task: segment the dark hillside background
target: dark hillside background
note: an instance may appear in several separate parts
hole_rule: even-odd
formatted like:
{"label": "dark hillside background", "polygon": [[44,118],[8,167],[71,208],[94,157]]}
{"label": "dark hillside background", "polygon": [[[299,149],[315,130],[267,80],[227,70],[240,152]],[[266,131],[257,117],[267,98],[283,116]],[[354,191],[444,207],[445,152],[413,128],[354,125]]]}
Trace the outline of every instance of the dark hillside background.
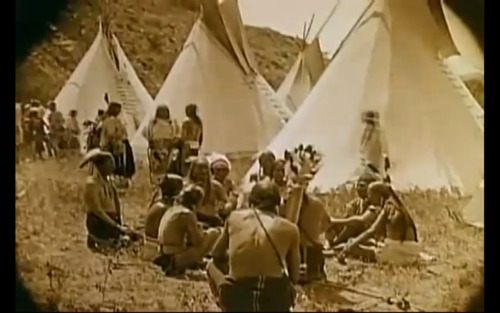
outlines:
{"label": "dark hillside background", "polygon": [[[62,12],[67,7],[68,2],[76,0],[51,0],[47,1],[33,0],[15,0],[15,10],[16,54],[16,63],[21,62],[28,53],[31,47],[44,39],[49,29],[49,24],[56,24]],[[446,0],[447,4],[459,15],[474,32],[478,41],[484,49],[484,0]]]}

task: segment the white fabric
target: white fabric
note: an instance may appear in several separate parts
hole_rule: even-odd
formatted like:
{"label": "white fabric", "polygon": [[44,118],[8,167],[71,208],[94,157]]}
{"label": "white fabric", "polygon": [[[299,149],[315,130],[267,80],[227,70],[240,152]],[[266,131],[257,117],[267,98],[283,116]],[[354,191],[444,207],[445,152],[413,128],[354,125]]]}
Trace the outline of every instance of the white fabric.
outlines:
{"label": "white fabric", "polygon": [[479,72],[484,73],[484,55],[483,51],[472,32],[464,22],[450,9],[448,5],[443,2],[443,10],[450,30],[451,36],[458,50],[466,63],[467,63]]}
{"label": "white fabric", "polygon": [[477,189],[476,193],[473,196],[469,203],[463,208],[462,214],[464,219],[467,223],[480,228],[484,228],[484,181],[482,181]]}
{"label": "white fabric", "polygon": [[[345,35],[370,1],[371,0],[314,0],[302,1],[280,0],[239,0],[243,21],[247,25],[270,28],[281,33],[292,36],[302,38],[303,34],[304,23],[309,23],[314,14],[313,23],[309,34],[308,39],[314,38],[322,27],[319,37],[320,42],[323,49],[330,57],[338,47]],[[336,10],[331,14],[337,4]]]}
{"label": "white fabric", "polygon": [[[109,45],[100,25],[98,33],[93,43],[55,99],[59,110],[66,116],[73,109],[78,111],[78,120],[81,126],[85,120],[94,120],[99,109],[106,110],[107,106],[103,96],[108,93],[110,101],[116,101],[122,104],[122,113],[120,117],[123,120],[130,139],[137,129],[136,122],[141,120],[153,101],[140,81],[120,46],[116,37],[112,36],[113,45],[120,64],[120,71],[116,69],[109,52]],[[81,143],[85,142],[82,134]]]}
{"label": "white fabric", "polygon": [[[267,83],[256,71],[252,55],[248,46],[238,10],[237,2],[233,0],[218,1],[214,0],[203,0],[202,4],[203,12],[202,16],[194,25],[181,53],[177,59],[155,100],[156,104],[167,104],[171,110],[173,118],[180,120],[184,119],[186,105],[193,103],[198,105],[200,116],[203,122],[203,141],[201,152],[217,151],[223,153],[256,152],[265,147],[279,131],[291,113]],[[147,144],[141,136],[136,135],[131,143],[137,156],[145,155]],[[152,108],[146,119],[142,121],[141,128],[145,127],[154,113],[155,108]]]}
{"label": "white fabric", "polygon": [[319,79],[326,66],[318,39],[314,39],[311,43],[306,45],[303,51],[300,52],[295,63],[290,70],[277,91],[277,95],[286,102],[289,108],[293,112],[295,112],[305,99]]}
{"label": "white fabric", "polygon": [[[389,154],[392,164],[390,173],[396,189],[405,189],[417,186],[423,188],[460,187],[466,193],[471,194],[483,176],[484,134],[478,128],[475,120],[466,107],[461,104],[462,98],[443,72],[437,59],[437,28],[426,1],[416,0],[376,0],[364,19],[328,67],[313,90],[293,117],[267,148],[277,155],[282,155],[284,150],[302,144],[312,144],[323,156],[323,165],[310,185],[324,191],[351,180],[360,163],[359,141],[362,133],[361,112],[369,109],[380,111],[382,127],[386,134]],[[257,167],[255,163],[245,177],[245,183]]]}

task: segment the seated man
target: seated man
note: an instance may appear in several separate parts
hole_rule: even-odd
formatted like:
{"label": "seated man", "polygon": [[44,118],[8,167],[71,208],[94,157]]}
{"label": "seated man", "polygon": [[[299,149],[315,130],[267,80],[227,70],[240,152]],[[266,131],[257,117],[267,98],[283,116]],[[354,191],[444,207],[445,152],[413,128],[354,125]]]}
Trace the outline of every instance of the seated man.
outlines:
{"label": "seated man", "polygon": [[273,173],[273,180],[281,186],[282,192],[282,196],[286,198],[280,209],[280,215],[288,220],[297,224],[300,232],[300,237],[302,261],[306,267],[305,275],[301,279],[302,282],[307,282],[326,279],[325,266],[325,262],[323,254],[323,244],[320,238],[322,234],[330,228],[330,218],[323,203],[316,197],[306,192],[307,185],[310,179],[312,179],[320,160],[315,158],[312,147],[310,145],[295,158],[295,165],[298,170],[292,179],[285,177],[285,160],[276,160]]}
{"label": "seated man", "polygon": [[228,312],[289,312],[294,303],[295,298],[294,283],[298,281],[300,266],[299,233],[296,225],[277,215],[277,209],[280,203],[280,198],[277,186],[268,179],[257,183],[252,189],[249,201],[252,208],[233,211],[226,221],[223,232],[212,252],[213,262],[209,264],[207,271],[210,287],[222,310]]}
{"label": "seated man", "polygon": [[[368,186],[373,182],[377,181],[378,177],[367,171],[359,176],[355,186],[357,195],[358,196],[346,205],[346,212],[345,217],[358,216],[363,215],[368,208],[367,201],[366,202]],[[349,238],[357,236],[363,232],[366,229],[358,225],[354,224],[350,227],[342,226],[339,228],[331,227],[327,233],[326,237],[331,248],[341,243],[346,242]]]}
{"label": "seated man", "polygon": [[395,241],[412,241],[417,242],[418,239],[415,225],[413,219],[400,199],[389,184],[381,182],[373,182],[368,189],[368,197],[369,209],[361,216],[353,217],[351,221],[347,221],[347,223],[360,223],[365,226],[365,230],[358,236],[348,241],[339,257],[342,260],[349,255],[357,256],[366,258],[374,261],[376,249],[372,249],[373,243],[369,240],[383,241],[387,239]]}
{"label": "seated man", "polygon": [[158,237],[158,231],[161,219],[168,208],[174,205],[174,199],[181,191],[183,187],[183,180],[180,176],[173,174],[167,174],[162,181],[160,185],[161,193],[161,198],[152,205],[149,209],[148,214],[146,218],[145,225],[145,235],[147,239],[156,241]]}
{"label": "seated man", "polygon": [[87,246],[91,249],[103,248],[109,246],[113,246],[119,243],[122,234],[133,234],[122,224],[121,213],[121,207],[117,192],[115,188],[108,178],[114,172],[114,159],[112,155],[99,149],[93,149],[86,154],[80,166],[81,169],[90,162],[94,167],[92,174],[87,177],[86,183],[84,189],[84,203],[87,213],[86,224],[88,232]]}
{"label": "seated man", "polygon": [[203,232],[197,224],[197,219],[194,211],[200,204],[204,195],[203,189],[195,185],[189,185],[182,191],[178,202],[166,211],[161,220],[158,235],[158,240],[160,247],[160,256],[154,260],[155,264],[161,266],[164,272],[168,275],[174,275],[182,273],[187,269],[199,265],[212,249],[215,242],[219,236],[220,232],[215,229],[209,229]]}
{"label": "seated man", "polygon": [[202,157],[196,157],[192,162],[186,178],[188,184],[195,184],[201,187],[205,193],[200,206],[196,210],[196,214],[200,222],[202,222],[211,227],[223,226],[223,218],[227,213],[231,211],[234,204],[228,201],[223,185],[213,179],[210,172],[209,163],[207,159]]}
{"label": "seated man", "polygon": [[231,171],[231,164],[225,155],[219,154],[215,154],[210,155],[210,169],[214,179],[215,180],[222,184],[225,190],[227,196],[229,197],[235,192],[235,187],[233,181],[228,177]]}

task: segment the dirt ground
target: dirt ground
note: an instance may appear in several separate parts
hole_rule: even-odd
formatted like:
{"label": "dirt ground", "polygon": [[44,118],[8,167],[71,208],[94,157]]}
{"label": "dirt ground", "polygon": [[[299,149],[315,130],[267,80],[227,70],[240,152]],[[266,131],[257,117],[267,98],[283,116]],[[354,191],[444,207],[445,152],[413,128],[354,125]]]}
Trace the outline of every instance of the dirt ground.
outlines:
{"label": "dirt ground", "polygon": [[[217,310],[203,273],[191,273],[186,277],[177,279],[167,278],[154,266],[141,260],[134,250],[119,255],[107,256],[92,253],[86,249],[86,233],[84,223],[84,211],[81,198],[82,186],[86,171],[77,169],[77,160],[59,164],[54,159],[42,162],[21,164],[16,169],[17,192],[22,194],[16,202],[16,256],[22,277],[39,302],[50,308],[67,311],[210,311]],[[416,221],[421,245],[426,252],[436,257],[437,261],[401,266],[386,264],[369,264],[351,260],[344,266],[333,260],[327,260],[327,269],[329,280],[336,284],[346,285],[359,291],[368,292],[385,297],[405,296],[411,306],[410,311],[462,311],[475,290],[481,285],[484,273],[484,235],[482,231],[458,223],[454,218],[458,202],[449,196],[435,192],[416,191],[402,195]],[[396,305],[324,284],[300,288],[297,311],[402,311]],[[152,193],[148,180],[147,170],[141,168],[131,187],[122,197],[126,223],[137,229],[141,229]],[[342,213],[341,205],[351,198],[349,192],[331,192],[326,199],[330,212],[334,215]]]}

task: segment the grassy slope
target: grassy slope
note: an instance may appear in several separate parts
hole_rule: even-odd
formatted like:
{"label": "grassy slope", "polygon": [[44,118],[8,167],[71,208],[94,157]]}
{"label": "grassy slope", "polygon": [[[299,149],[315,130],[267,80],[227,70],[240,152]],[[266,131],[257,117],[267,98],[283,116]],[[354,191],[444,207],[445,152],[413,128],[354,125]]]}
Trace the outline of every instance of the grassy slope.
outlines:
{"label": "grassy slope", "polygon": [[[26,194],[16,202],[16,252],[22,276],[40,301],[62,310],[81,311],[118,309],[124,311],[205,311],[215,309],[208,287],[201,274],[192,276],[190,281],[166,278],[161,275],[157,269],[132,253],[108,258],[90,253],[85,247],[84,211],[81,200],[81,185],[86,171],[76,169],[76,160],[62,165],[50,160],[43,163],[21,165],[16,169],[18,190],[26,190]],[[453,221],[445,208],[456,209],[457,201],[435,193],[414,192],[403,196],[416,220],[422,246],[439,260],[429,265],[397,266],[377,264],[367,264],[351,261],[345,267],[332,260],[328,260],[327,269],[330,280],[387,296],[409,293],[410,303],[429,310],[448,311],[461,310],[483,279],[484,247],[484,236],[482,231],[460,225]],[[395,307],[357,295],[338,291],[325,285],[300,289],[299,308],[308,311],[329,311],[347,307],[363,311],[378,310],[395,310]],[[122,199],[127,223],[140,229],[145,217],[146,207],[150,200],[151,193],[145,170],[140,170],[133,186]],[[339,214],[339,207],[349,199],[349,195],[332,193],[327,199],[330,212],[334,215]],[[107,265],[114,266],[106,281],[104,273]]]}

